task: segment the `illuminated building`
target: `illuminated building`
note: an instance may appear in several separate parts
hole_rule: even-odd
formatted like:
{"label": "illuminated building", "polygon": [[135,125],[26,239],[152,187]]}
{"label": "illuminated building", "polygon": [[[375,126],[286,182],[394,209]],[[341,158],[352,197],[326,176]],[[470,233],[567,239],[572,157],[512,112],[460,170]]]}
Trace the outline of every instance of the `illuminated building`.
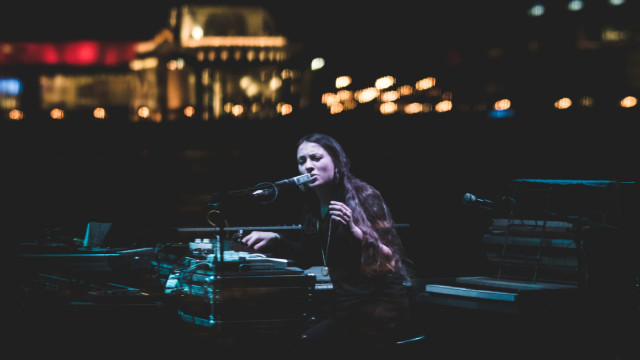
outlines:
{"label": "illuminated building", "polygon": [[272,18],[262,7],[203,5],[182,5],[171,8],[168,27],[161,29],[153,39],[139,42],[72,41],[59,43],[49,42],[26,42],[0,43],[0,65],[4,65],[11,70],[0,76],[0,108],[3,118],[21,120],[33,114],[23,114],[24,108],[37,108],[44,115],[56,109],[56,119],[89,116],[99,119],[126,119],[133,122],[142,121],[160,122],[194,118],[206,121],[227,117],[265,119],[288,114],[307,103],[303,70],[289,67],[287,62],[296,56],[296,45],[276,33]]}
{"label": "illuminated building", "polygon": [[[0,118],[26,121],[34,117],[34,108],[47,118],[53,109],[64,110],[62,118],[87,117],[96,119],[161,122],[189,119],[208,121],[226,118],[269,119],[296,113],[313,105],[323,114],[335,115],[365,111],[388,118],[395,114],[415,118],[429,118],[443,114],[471,117],[505,118],[523,115],[539,118],[551,113],[586,115],[607,113],[636,114],[640,92],[640,58],[638,54],[637,2],[614,0],[604,2],[574,0],[567,2],[538,1],[533,4],[502,1],[487,3],[465,3],[463,7],[443,7],[442,19],[433,19],[434,13],[410,12],[393,21],[393,8],[380,14],[377,22],[362,21],[343,8],[324,6],[327,16],[341,14],[342,22],[316,29],[329,46],[325,58],[303,59],[301,47],[276,32],[272,17],[261,7],[209,5],[181,5],[171,9],[167,26],[146,42],[82,41],[28,43],[0,43]],[[346,51],[360,45],[368,51],[345,57]],[[393,84],[380,90],[376,82],[393,78]],[[475,14],[468,22],[460,14],[464,12]],[[310,72],[326,65],[321,74]]]}

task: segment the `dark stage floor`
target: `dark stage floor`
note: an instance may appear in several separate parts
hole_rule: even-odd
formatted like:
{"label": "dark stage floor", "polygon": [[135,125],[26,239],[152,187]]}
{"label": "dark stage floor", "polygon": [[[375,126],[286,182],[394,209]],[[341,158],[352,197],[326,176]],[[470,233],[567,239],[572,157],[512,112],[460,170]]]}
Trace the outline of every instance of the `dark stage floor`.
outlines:
{"label": "dark stage floor", "polygon": [[[209,327],[194,324],[177,315],[179,305],[159,293],[141,292],[116,295],[114,291],[107,301],[63,301],[59,298],[38,297],[37,293],[30,294],[12,307],[7,309],[11,319],[8,345],[19,358],[47,355],[78,357],[111,356],[121,358],[166,358],[174,356],[215,356],[223,354],[241,358],[265,355],[287,356],[286,345],[305,324],[305,320],[281,322],[249,321],[239,324]],[[513,314],[436,305],[419,300],[421,294],[417,294],[413,310],[414,330],[406,337],[421,336],[425,338],[402,345],[393,351],[398,355],[434,359],[578,359],[627,360],[638,359],[638,347],[640,311],[635,303],[601,299],[588,305],[582,304],[556,312],[552,311],[527,314]],[[58,289],[73,298],[74,293],[68,289]]]}

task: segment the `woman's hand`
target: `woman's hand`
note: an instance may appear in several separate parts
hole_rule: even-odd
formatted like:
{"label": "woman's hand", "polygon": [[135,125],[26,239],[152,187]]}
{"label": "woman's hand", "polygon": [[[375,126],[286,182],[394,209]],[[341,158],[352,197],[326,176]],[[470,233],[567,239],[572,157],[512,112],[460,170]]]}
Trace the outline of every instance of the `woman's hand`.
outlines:
{"label": "woman's hand", "polygon": [[268,244],[274,239],[280,238],[279,234],[272,232],[257,231],[253,231],[248,235],[241,239],[240,241],[255,250],[259,250],[264,247]]}
{"label": "woman's hand", "polygon": [[329,211],[332,219],[340,222],[348,226],[354,236],[360,240],[364,239],[362,230],[355,225],[353,221],[352,212],[350,208],[345,204],[341,202],[335,201],[331,201],[329,205]]}

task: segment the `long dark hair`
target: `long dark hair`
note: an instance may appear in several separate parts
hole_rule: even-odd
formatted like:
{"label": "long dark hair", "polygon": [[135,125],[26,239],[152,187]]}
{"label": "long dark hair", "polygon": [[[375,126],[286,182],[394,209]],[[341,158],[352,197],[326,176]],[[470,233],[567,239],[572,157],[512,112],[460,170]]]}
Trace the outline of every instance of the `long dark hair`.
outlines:
{"label": "long dark hair", "polygon": [[[336,173],[335,172],[334,186],[345,195],[345,203],[352,211],[354,222],[363,232],[361,267],[364,273],[370,275],[382,274],[392,270],[398,270],[408,277],[406,265],[406,259],[402,242],[395,229],[395,224],[386,203],[377,189],[353,175],[350,169],[351,163],[343,148],[337,140],[325,134],[317,133],[312,133],[304,136],[298,141],[298,147],[304,142],[310,142],[320,145],[329,155],[333,161]],[[382,244],[391,250],[391,254],[384,254]]]}

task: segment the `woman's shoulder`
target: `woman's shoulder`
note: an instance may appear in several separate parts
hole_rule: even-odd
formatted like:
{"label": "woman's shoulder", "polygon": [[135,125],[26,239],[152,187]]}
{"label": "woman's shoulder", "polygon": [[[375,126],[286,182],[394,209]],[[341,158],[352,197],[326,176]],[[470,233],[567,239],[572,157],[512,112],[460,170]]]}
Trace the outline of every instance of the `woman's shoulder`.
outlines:
{"label": "woman's shoulder", "polygon": [[381,193],[373,186],[365,182],[360,182],[359,186],[353,186],[359,201],[367,207],[378,208],[376,207],[385,206],[385,202],[383,197]]}
{"label": "woman's shoulder", "polygon": [[356,192],[357,196],[361,198],[361,199],[365,198],[376,199],[380,201],[382,200],[381,193],[372,185],[360,179],[355,179],[353,183],[353,187]]}

